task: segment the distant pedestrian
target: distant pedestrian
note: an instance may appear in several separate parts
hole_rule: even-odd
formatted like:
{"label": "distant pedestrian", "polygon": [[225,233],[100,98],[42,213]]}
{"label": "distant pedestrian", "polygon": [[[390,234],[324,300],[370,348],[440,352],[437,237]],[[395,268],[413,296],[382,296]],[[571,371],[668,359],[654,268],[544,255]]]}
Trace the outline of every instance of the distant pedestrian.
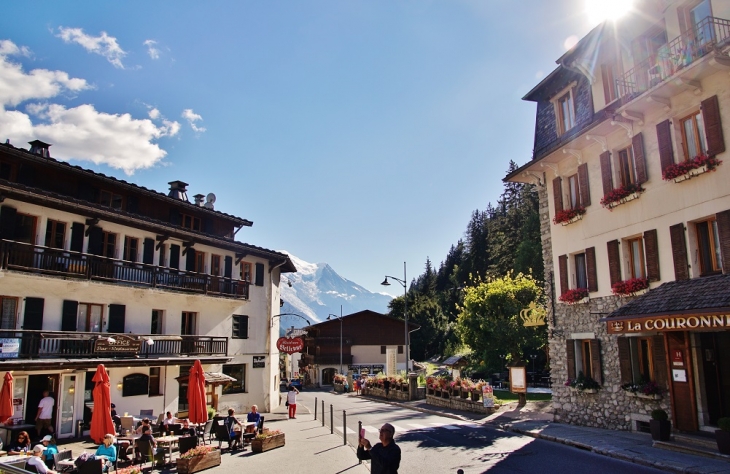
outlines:
{"label": "distant pedestrian", "polygon": [[362,379],[358,378],[354,380],[354,387],[356,395],[360,395],[361,384],[361,380]]}
{"label": "distant pedestrian", "polygon": [[390,385],[390,380],[387,378],[384,379],[383,385],[385,392],[386,397],[387,399],[389,395]]}
{"label": "distant pedestrian", "polygon": [[368,439],[362,438],[357,449],[357,458],[361,460],[371,460],[371,474],[397,474],[401,459],[401,451],[393,439],[395,431],[394,427],[390,423],[385,423],[379,431],[379,436],[380,442],[373,447]]}
{"label": "distant pedestrian", "polygon": [[289,385],[289,390],[287,394],[288,414],[290,419],[296,419],[296,396],[299,392],[293,385]]}
{"label": "distant pedestrian", "polygon": [[49,395],[49,391],[43,391],[43,396],[38,405],[37,413],[35,418],[37,435],[42,436],[46,434],[53,434],[52,422],[53,410],[56,401]]}

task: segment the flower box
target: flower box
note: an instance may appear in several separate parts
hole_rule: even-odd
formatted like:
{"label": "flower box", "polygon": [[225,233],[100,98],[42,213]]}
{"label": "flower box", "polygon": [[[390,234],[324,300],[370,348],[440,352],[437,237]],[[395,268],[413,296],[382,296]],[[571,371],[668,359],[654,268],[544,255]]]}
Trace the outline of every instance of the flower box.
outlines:
{"label": "flower box", "polygon": [[584,389],[582,390],[578,388],[572,387],[571,386],[571,391],[577,392],[585,394],[594,394],[598,393],[598,389]]}
{"label": "flower box", "polygon": [[460,394],[460,395],[462,399],[468,399],[469,397],[469,392],[465,390],[462,390]]}
{"label": "flower box", "polygon": [[257,437],[251,441],[252,452],[259,453],[263,452],[280,447],[283,447],[285,444],[285,433],[279,433],[263,438]]}
{"label": "flower box", "polygon": [[723,162],[714,157],[708,157],[707,155],[701,154],[692,159],[679,162],[671,165],[665,169],[662,176],[664,180],[672,180],[676,183],[688,180],[694,177],[708,172],[715,171],[717,167]]}
{"label": "flower box", "polygon": [[574,304],[587,303],[589,300],[589,290],[586,288],[574,288],[567,291],[560,295],[559,301],[569,304]]}
{"label": "flower box", "polygon": [[180,457],[176,462],[178,474],[191,474],[213,467],[221,465],[221,455],[220,450],[216,449],[206,454],[185,459]]}
{"label": "flower box", "polygon": [[480,396],[478,392],[471,392],[470,396],[472,401],[477,402],[479,401],[479,396]]}
{"label": "flower box", "polygon": [[635,296],[648,290],[649,286],[649,281],[645,278],[633,278],[628,280],[616,282],[612,287],[613,294],[620,296]]}
{"label": "flower box", "polygon": [[640,185],[634,184],[631,184],[619,187],[612,190],[601,198],[601,204],[602,206],[611,210],[615,207],[638,198],[644,190]]}
{"label": "flower box", "polygon": [[560,224],[564,226],[568,225],[582,219],[583,214],[586,212],[585,208],[580,206],[575,208],[569,209],[565,209],[557,212],[553,220],[554,225]]}
{"label": "flower box", "polygon": [[638,392],[627,392],[629,396],[642,399],[651,400],[661,400],[662,396],[659,394],[646,394]]}
{"label": "flower box", "polygon": [[693,169],[686,173],[677,177],[673,178],[674,183],[678,183],[687,180],[707,172],[708,170],[707,166],[705,165],[697,169]]}
{"label": "flower box", "polygon": [[634,192],[625,197],[620,199],[616,201],[610,202],[607,207],[610,209],[614,208],[619,205],[626,203],[639,198],[639,193]]}
{"label": "flower box", "polygon": [[567,221],[560,222],[562,226],[566,226],[571,224],[580,220],[582,220],[583,215],[581,214],[580,214]]}

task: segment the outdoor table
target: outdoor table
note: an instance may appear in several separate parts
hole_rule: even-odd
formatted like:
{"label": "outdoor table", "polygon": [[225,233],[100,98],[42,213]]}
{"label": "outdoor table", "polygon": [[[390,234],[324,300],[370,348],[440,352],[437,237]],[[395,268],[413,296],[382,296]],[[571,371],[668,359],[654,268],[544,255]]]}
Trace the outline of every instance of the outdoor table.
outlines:
{"label": "outdoor table", "polygon": [[58,461],[56,468],[58,470],[62,470],[71,469],[75,468],[75,464],[76,458],[71,458],[73,459],[66,459]]}
{"label": "outdoor table", "polygon": [[24,469],[27,462],[31,457],[26,455],[11,455],[0,458],[0,464],[7,464]]}
{"label": "outdoor table", "polygon": [[117,437],[117,455],[119,460],[125,461],[129,461],[130,459],[127,455],[127,451],[129,446],[133,445],[135,440],[141,437],[141,435],[135,434],[131,434],[129,435]]}
{"label": "outdoor table", "polygon": [[161,448],[167,447],[169,458],[169,462],[172,463],[172,449],[174,444],[179,442],[180,436],[172,435],[167,435],[169,436],[164,436],[156,438],[155,439],[158,444],[158,447]]}

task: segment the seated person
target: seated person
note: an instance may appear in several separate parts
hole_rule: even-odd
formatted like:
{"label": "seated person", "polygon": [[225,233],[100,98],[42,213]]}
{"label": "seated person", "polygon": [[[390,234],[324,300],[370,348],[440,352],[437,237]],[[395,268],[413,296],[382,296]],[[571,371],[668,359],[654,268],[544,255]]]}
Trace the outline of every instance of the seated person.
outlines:
{"label": "seated person", "polygon": [[16,455],[29,452],[31,449],[31,443],[29,435],[26,431],[20,431],[17,436],[15,441],[11,442],[8,446],[8,455]]}
{"label": "seated person", "polygon": [[116,410],[116,406],[113,402],[111,405],[111,416],[114,424],[118,433],[121,429],[121,418],[118,414]]}
{"label": "seated person", "polygon": [[182,420],[182,424],[181,435],[184,436],[193,436],[193,437],[197,436],[197,433],[194,427],[190,426],[189,421],[188,419],[184,419]]}
{"label": "seated person", "polygon": [[165,432],[171,434],[172,434],[172,429],[173,429],[172,425],[176,423],[176,419],[172,416],[171,412],[167,411],[166,415],[161,424],[161,432]]}
{"label": "seated person", "polygon": [[229,449],[233,449],[234,446],[241,447],[241,432],[234,429],[235,425],[241,426],[241,423],[234,417],[234,411],[231,407],[228,411],[228,417],[226,417],[224,421],[224,425],[229,433],[230,438],[229,445]]}
{"label": "seated person", "polygon": [[55,441],[51,435],[47,435],[42,438],[41,442],[45,449],[44,454],[45,463],[49,469],[50,468],[54,467],[55,462],[54,459],[54,454],[58,454],[58,449]]}
{"label": "seated person", "polygon": [[259,425],[261,417],[260,413],[258,411],[257,405],[253,405],[251,406],[251,410],[252,411],[247,414],[247,422],[255,422],[257,427]]}
{"label": "seated person", "polygon": [[[150,443],[154,459],[157,465],[160,466],[164,465],[164,452],[161,450],[157,450],[157,442],[151,434],[151,427],[142,425],[142,432],[141,436],[137,439],[137,443],[146,441]],[[135,450],[137,457],[141,458],[143,454],[136,445]]]}
{"label": "seated person", "polygon": [[148,418],[144,418],[141,423],[137,428],[136,431],[135,429],[136,434],[143,434],[143,428],[145,427],[149,428],[151,434],[151,430],[150,419]]}
{"label": "seated person", "polygon": [[35,468],[39,474],[56,474],[55,471],[48,469],[43,459],[43,453],[45,449],[43,445],[36,445],[32,451],[32,457],[28,459],[27,464]]}
{"label": "seated person", "polygon": [[117,452],[116,447],[114,444],[115,439],[113,434],[106,434],[103,440],[103,444],[98,447],[95,456],[98,458],[102,457],[107,461],[103,465],[103,472],[107,472],[111,464],[115,463],[117,458]]}

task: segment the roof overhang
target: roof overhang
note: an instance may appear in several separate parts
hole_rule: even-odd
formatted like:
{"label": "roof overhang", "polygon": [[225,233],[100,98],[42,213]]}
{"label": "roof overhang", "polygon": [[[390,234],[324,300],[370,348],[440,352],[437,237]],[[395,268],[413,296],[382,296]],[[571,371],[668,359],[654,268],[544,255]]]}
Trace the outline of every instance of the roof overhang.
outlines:
{"label": "roof overhang", "polygon": [[0,371],[5,370],[24,371],[78,369],[93,369],[102,363],[106,368],[127,367],[151,367],[185,365],[193,364],[195,360],[199,360],[203,364],[222,364],[232,361],[232,356],[205,356],[195,358],[181,357],[137,358],[97,358],[75,359],[7,359],[0,361]]}

